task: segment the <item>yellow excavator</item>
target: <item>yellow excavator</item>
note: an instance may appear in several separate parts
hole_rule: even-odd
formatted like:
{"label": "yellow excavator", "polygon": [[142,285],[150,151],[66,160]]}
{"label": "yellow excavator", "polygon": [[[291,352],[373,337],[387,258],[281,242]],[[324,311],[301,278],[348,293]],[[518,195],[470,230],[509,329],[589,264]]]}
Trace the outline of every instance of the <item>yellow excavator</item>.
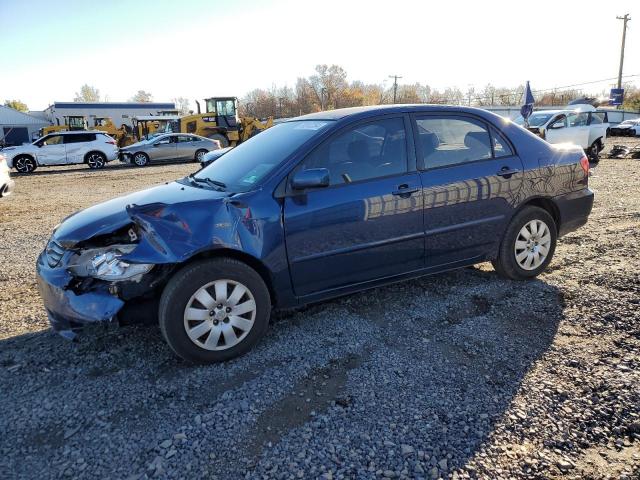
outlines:
{"label": "yellow excavator", "polygon": [[223,148],[229,146],[234,146],[248,139],[262,131],[274,125],[272,116],[263,122],[253,117],[239,117],[238,112],[238,97],[214,97],[205,99],[206,112],[202,113],[200,104],[197,100],[197,113],[181,117],[167,126],[164,131],[178,133],[190,133],[218,140]]}
{"label": "yellow excavator", "polygon": [[57,124],[41,128],[39,132],[40,137],[52,133],[63,131],[86,130],[88,129],[88,124],[86,116],[64,116],[64,124],[61,125],[58,118],[56,118]]}

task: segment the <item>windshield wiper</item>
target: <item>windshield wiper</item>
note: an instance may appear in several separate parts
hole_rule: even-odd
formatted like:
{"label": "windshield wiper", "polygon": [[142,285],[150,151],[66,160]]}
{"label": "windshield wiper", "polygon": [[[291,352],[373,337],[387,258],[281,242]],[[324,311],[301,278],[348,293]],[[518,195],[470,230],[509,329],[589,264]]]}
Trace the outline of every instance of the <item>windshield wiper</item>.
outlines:
{"label": "windshield wiper", "polygon": [[187,177],[193,182],[198,183],[204,183],[210,186],[217,187],[224,190],[228,187],[227,186],[226,184],[222,182],[208,178],[209,177],[197,178],[192,174]]}

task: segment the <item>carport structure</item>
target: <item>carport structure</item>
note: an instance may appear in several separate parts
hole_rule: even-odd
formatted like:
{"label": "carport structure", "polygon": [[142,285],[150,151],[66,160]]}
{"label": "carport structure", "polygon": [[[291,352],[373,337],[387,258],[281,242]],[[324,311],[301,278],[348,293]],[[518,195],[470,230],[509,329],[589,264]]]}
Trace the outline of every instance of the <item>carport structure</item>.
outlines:
{"label": "carport structure", "polygon": [[51,124],[43,119],[26,113],[20,112],[12,108],[0,105],[0,144],[7,146],[20,145],[26,142],[30,142],[37,135],[40,128]]}

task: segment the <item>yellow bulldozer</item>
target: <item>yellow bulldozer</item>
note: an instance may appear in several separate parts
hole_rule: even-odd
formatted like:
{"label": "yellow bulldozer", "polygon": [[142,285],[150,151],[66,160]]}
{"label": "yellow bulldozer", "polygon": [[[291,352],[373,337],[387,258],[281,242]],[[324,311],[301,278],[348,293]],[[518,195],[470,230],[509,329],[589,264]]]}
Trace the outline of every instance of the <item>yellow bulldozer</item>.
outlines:
{"label": "yellow bulldozer", "polygon": [[229,146],[234,146],[248,139],[262,131],[274,125],[272,116],[263,122],[250,116],[240,117],[238,113],[238,99],[234,97],[214,97],[205,99],[206,112],[202,113],[200,104],[197,100],[197,113],[184,116],[166,126],[164,132],[185,133],[190,133],[218,140],[223,148]]}

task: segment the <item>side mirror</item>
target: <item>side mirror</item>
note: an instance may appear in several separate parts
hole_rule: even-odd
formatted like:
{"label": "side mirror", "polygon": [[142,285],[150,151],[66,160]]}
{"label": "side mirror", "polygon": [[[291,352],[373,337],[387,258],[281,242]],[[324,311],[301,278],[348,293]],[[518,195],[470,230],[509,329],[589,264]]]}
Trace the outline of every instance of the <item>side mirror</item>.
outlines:
{"label": "side mirror", "polygon": [[560,129],[565,127],[564,123],[562,122],[556,122],[548,127],[548,129]]}
{"label": "side mirror", "polygon": [[292,179],[291,184],[292,188],[296,190],[302,190],[306,189],[328,187],[330,183],[330,179],[329,170],[325,168],[318,168],[314,169],[310,169],[298,171]]}

